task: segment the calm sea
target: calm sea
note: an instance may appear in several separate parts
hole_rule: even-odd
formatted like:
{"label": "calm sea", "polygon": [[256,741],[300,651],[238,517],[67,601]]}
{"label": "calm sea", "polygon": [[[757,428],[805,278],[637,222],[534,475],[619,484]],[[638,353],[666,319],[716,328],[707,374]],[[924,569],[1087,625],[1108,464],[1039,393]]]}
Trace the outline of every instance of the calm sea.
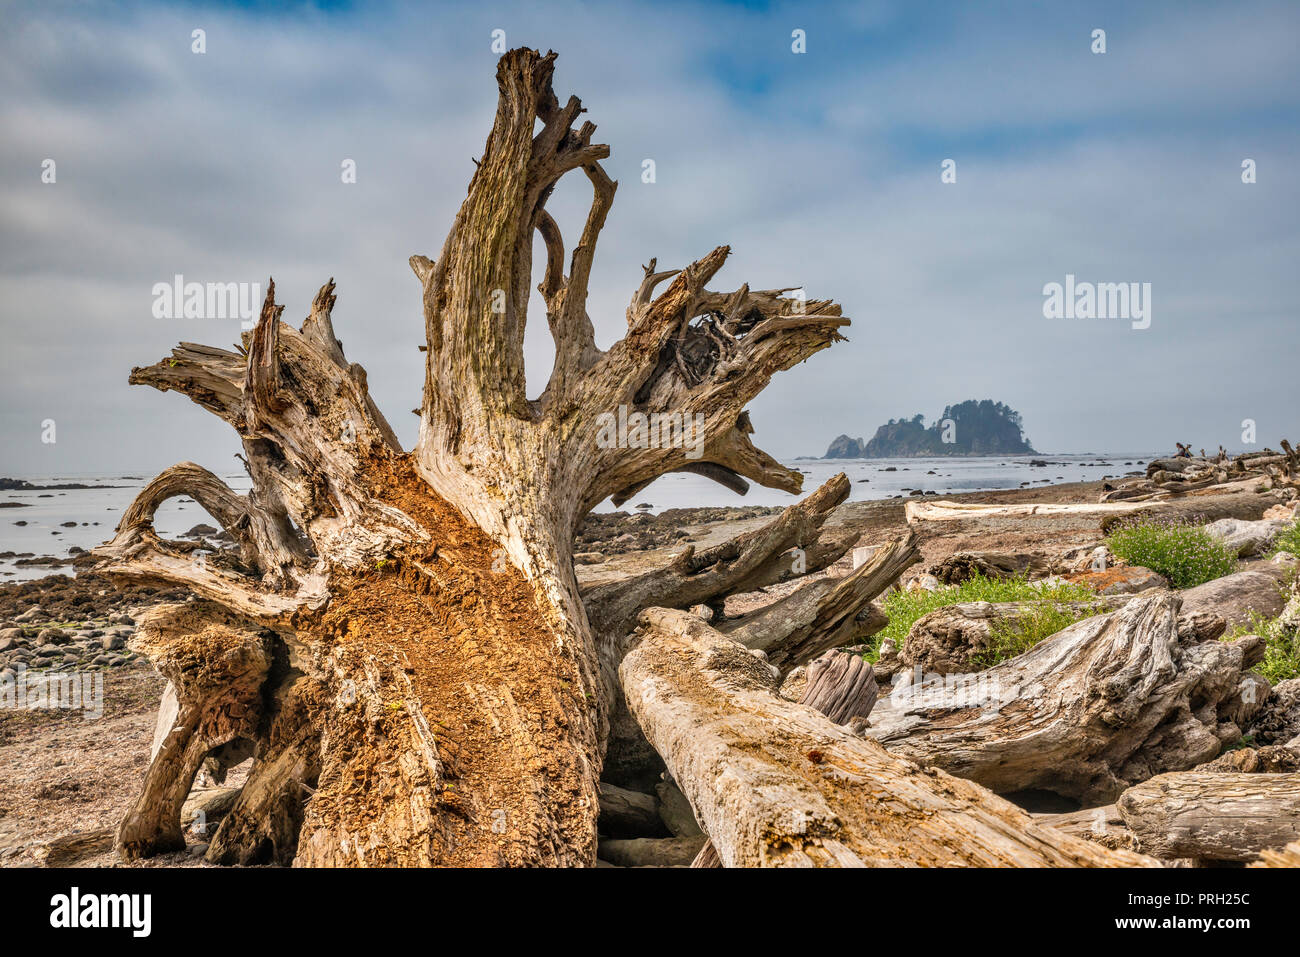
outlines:
{"label": "calm sea", "polygon": [[[1141,470],[1151,453],[1111,455],[1059,455],[883,459],[797,460],[784,463],[805,473],[804,490],[810,492],[838,472],[845,471],[852,483],[851,500],[874,500],[907,495],[915,489],[938,494],[1006,489],[1036,485],[1098,480]],[[88,549],[110,538],[122,512],[151,476],[68,475],[60,476],[16,476],[37,485],[77,483],[95,486],[82,490],[0,491],[0,502],[19,502],[26,507],[0,508],[0,553],[66,556],[73,547]],[[705,478],[687,472],[664,476],[623,506],[626,511],[647,503],[655,513],[671,508],[743,505],[786,506],[800,497],[752,485],[747,495],[739,497]],[[163,537],[174,537],[199,524],[216,525],[211,517],[191,499],[172,499],[157,512],[156,528]],[[0,557],[0,582],[22,581],[69,570],[16,565],[16,557]],[[250,485],[245,474],[222,476],[235,491],[246,491]],[[1033,460],[1050,462],[1046,467],[1029,465]],[[614,510],[607,501],[597,511]]]}

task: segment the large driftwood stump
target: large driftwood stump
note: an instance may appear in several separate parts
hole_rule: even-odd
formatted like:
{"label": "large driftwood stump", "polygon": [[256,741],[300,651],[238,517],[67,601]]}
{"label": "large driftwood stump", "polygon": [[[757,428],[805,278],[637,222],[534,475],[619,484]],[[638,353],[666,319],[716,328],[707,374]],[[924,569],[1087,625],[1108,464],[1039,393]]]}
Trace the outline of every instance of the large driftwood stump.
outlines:
{"label": "large driftwood stump", "polygon": [[[599,778],[606,753],[632,737],[607,735],[620,698],[616,672],[621,640],[646,602],[708,601],[824,568],[852,543],[818,533],[826,513],[848,494],[843,475],[755,535],[707,552],[682,554],[662,575],[580,596],[571,560],[575,527],[606,497],[621,501],[663,473],[689,469],[742,492],[750,481],[795,492],[803,477],[755,447],[747,405],[775,375],[840,340],[848,321],[832,301],[786,295],[794,289],[709,289],[730,253],[721,245],[682,269],[646,268],[626,313],[627,333],[607,350],[598,349],[586,302],[597,246],[616,191],[579,100],[552,92],[555,55],[517,49],[499,59],[496,119],[438,259],[410,257],[423,296],[426,358],[418,444],[406,451],[369,395],[365,370],[347,359],[333,329],[334,284],[323,285],[300,327],[285,323],[271,282],[258,323],[233,350],[183,342],[161,363],[133,370],[130,381],[184,394],[238,433],[253,490],[238,495],[211,472],[185,462],[157,477],[127,510],[113,540],[96,551],[105,575],[183,585],[225,614],[150,653],[177,685],[177,711],[118,840],[128,856],[177,846],[176,811],[199,765],[253,750],[251,778],[210,843],[212,861],[314,865],[584,865],[595,861]],[[859,579],[807,606],[816,613],[790,630],[791,655],[814,654],[827,640],[871,626]],[[192,495],[235,541],[233,553],[212,555],[157,536],[152,517],[162,501]],[[539,286],[556,350],[552,376],[535,398],[525,394],[522,348],[537,236],[546,250]],[[590,211],[570,250],[545,205],[561,176],[579,169],[593,190]],[[628,435],[609,434],[615,422],[630,424]]]}

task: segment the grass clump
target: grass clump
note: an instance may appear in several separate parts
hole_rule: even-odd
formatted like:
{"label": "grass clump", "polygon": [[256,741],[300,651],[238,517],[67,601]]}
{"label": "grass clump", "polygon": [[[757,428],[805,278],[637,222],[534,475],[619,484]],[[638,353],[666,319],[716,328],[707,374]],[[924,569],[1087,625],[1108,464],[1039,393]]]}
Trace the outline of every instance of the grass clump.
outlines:
{"label": "grass clump", "polygon": [[988,668],[1026,652],[1042,641],[1072,624],[1096,614],[1104,608],[1099,605],[1080,609],[1048,601],[1028,606],[1025,613],[1012,620],[998,622],[990,630],[990,647],[972,659],[979,668]]}
{"label": "grass clump", "polygon": [[1237,564],[1235,551],[1217,541],[1202,527],[1185,523],[1141,520],[1119,524],[1106,539],[1112,553],[1131,565],[1143,566],[1161,574],[1176,588],[1188,588],[1222,577],[1235,571]]}
{"label": "grass clump", "polygon": [[1260,635],[1266,642],[1264,659],[1252,669],[1274,685],[1284,680],[1300,677],[1300,634],[1286,628],[1276,619],[1269,619],[1252,612],[1249,622],[1235,626],[1224,635],[1222,640],[1232,642],[1246,635]]}
{"label": "grass clump", "polygon": [[1274,539],[1272,547],[1269,553],[1270,558],[1281,552],[1287,552],[1300,558],[1300,519],[1298,519],[1289,526],[1281,531]]}
{"label": "grass clump", "polygon": [[889,624],[872,638],[873,648],[863,657],[872,662],[878,660],[880,644],[891,637],[898,648],[902,648],[907,635],[916,621],[928,613],[949,605],[980,601],[992,602],[1041,601],[1034,610],[1015,623],[1004,626],[1004,634],[994,635],[1006,658],[1020,653],[1012,648],[1027,649],[1062,627],[1094,612],[1077,613],[1071,609],[1058,607],[1060,603],[1096,600],[1096,594],[1085,585],[1063,582],[1042,586],[1030,583],[1026,577],[991,578],[978,574],[964,582],[932,591],[892,591],[881,601],[882,609],[889,618]]}

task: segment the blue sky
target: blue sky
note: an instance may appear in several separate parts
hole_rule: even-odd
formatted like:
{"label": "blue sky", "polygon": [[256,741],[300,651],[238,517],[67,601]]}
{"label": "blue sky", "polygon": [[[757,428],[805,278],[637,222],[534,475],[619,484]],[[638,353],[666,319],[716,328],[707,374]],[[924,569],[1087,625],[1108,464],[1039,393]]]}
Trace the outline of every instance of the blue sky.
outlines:
{"label": "blue sky", "polygon": [[[605,167],[621,184],[596,261],[591,307],[601,344],[614,341],[644,261],[681,265],[726,242],[735,253],[715,285],[796,286],[839,300],[853,320],[848,341],[777,378],[752,408],[759,444],[780,457],[819,453],[836,434],[869,435],[880,422],[973,398],[998,399],[1020,410],[1034,445],[1048,451],[1145,451],[1192,445],[1240,447],[1241,420],[1255,419],[1261,444],[1298,437],[1294,364],[1300,337],[1293,281],[1300,255],[1297,201],[1300,7],[1294,4],[538,3],[484,4],[7,4],[0,20],[0,314],[6,345],[0,358],[0,475],[153,470],[187,458],[225,471],[238,447],[227,427],[179,397],[126,386],[129,368],[159,360],[176,340],[231,344],[238,321],[153,318],[151,287],[179,273],[194,281],[275,281],[288,318],[299,322],[321,282],[337,279],[337,331],[402,437],[413,442],[421,380],[419,289],[405,262],[410,253],[437,254],[490,125],[495,103],[493,29],[505,29],[508,44],[557,50],[556,93],[579,95],[613,154]],[[1042,287],[1072,274],[1096,282],[1151,282],[1152,327],[1137,331],[1121,320],[1045,320]],[[569,236],[577,233],[589,199],[585,181],[563,182],[550,205]],[[543,313],[535,307],[527,343],[529,371],[541,378],[551,363]],[[341,160],[356,160],[357,183],[340,183]],[[1241,183],[1242,159],[1256,160],[1258,182]],[[43,159],[57,160],[57,183],[41,183]],[[207,53],[190,52],[194,28],[206,30]],[[956,160],[957,182],[940,182],[940,163]],[[1090,52],[1095,28],[1106,30],[1107,53]],[[57,443],[40,442],[44,420],[57,422]],[[793,30],[805,30],[807,53],[791,52]],[[656,182],[640,182],[644,159],[656,161]]]}

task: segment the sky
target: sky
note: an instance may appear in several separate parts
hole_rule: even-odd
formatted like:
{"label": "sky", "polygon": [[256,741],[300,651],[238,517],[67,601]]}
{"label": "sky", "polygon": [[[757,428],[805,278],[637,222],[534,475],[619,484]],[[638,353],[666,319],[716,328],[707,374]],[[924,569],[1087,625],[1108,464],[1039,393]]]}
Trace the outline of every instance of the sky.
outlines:
{"label": "sky", "polygon": [[[820,454],[838,433],[869,437],[880,423],[973,398],[999,400],[1021,411],[1029,440],[1044,452],[1172,452],[1173,442],[1244,449],[1243,422],[1255,422],[1255,447],[1297,438],[1300,103],[1300,5],[1292,3],[841,3],[532,2],[400,4],[3,3],[0,19],[0,475],[147,474],[186,459],[225,473],[238,471],[234,431],[181,396],[126,384],[130,368],[159,361],[178,340],[230,346],[240,334],[239,319],[157,317],[155,285],[174,281],[264,283],[273,275],[286,320],[299,324],[324,281],[337,281],[336,332],[408,448],[415,440],[422,376],[420,288],[406,261],[413,252],[436,258],[490,128],[496,102],[494,31],[509,45],[557,51],[556,95],[578,94],[612,155],[604,167],[621,184],[597,252],[589,306],[602,348],[618,338],[644,262],[681,266],[726,242],[734,251],[713,289],[796,287],[843,304],[850,338],[778,377],[750,407],[758,445],[780,458]],[[1149,326],[1118,318],[1046,318],[1044,286],[1076,282],[1150,284]],[[586,177],[570,174],[549,204],[572,247],[591,197]],[[535,300],[525,346],[531,395],[541,391],[552,357],[543,311]]]}

